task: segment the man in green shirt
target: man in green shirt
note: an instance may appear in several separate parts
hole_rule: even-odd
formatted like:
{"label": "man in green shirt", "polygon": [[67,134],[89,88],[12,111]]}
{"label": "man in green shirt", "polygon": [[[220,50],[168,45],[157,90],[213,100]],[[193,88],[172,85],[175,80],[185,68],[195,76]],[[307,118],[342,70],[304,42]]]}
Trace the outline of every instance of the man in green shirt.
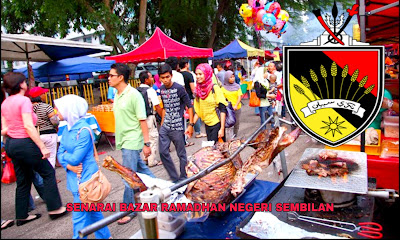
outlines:
{"label": "man in green shirt", "polygon": [[[144,100],[140,92],[128,84],[128,80],[131,70],[126,64],[116,63],[111,66],[108,79],[109,85],[117,90],[114,100],[113,108],[115,119],[115,128],[116,148],[122,150],[122,157],[123,161],[122,165],[131,169],[136,172],[144,173],[152,177],[156,177],[153,174],[140,157],[140,152],[143,150],[144,157],[148,157],[151,153],[148,129],[146,119],[147,119]],[[123,199],[124,204],[134,203],[134,191],[124,179],[125,189]],[[136,215],[136,213],[131,213],[130,215],[120,219],[118,222],[119,225],[125,224],[131,221]]]}

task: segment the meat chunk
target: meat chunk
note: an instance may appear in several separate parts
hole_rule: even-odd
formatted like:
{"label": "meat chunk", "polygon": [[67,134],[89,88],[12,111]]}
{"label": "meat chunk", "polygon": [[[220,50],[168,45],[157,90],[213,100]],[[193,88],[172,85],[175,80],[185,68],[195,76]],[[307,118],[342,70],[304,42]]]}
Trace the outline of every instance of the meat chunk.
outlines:
{"label": "meat chunk", "polygon": [[325,160],[328,159],[333,159],[337,158],[337,153],[329,150],[324,150],[326,151],[322,151],[319,155],[320,158]]}
{"label": "meat chunk", "polygon": [[347,167],[347,163],[345,162],[333,162],[328,165],[320,162],[316,160],[310,160],[308,163],[302,164],[302,168],[305,170],[308,175],[317,175],[321,177],[334,176],[339,176],[339,177],[343,176],[349,172]]}

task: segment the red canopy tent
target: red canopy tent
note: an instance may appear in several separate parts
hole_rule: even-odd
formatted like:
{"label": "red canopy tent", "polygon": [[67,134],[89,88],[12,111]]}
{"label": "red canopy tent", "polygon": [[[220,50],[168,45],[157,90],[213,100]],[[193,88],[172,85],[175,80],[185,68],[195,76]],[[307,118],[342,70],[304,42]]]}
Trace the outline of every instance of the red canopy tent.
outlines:
{"label": "red canopy tent", "polygon": [[210,48],[200,48],[188,46],[178,42],[174,40],[166,35],[157,27],[155,31],[151,37],[144,43],[141,46],[130,52],[118,55],[106,57],[107,60],[114,60],[117,62],[128,63],[151,62],[164,61],[169,57],[174,56],[178,58],[186,57],[191,58],[202,58],[213,57],[213,50]]}
{"label": "red canopy tent", "polygon": [[[379,45],[399,42],[399,0],[356,0],[360,4],[359,19],[361,31],[361,41]],[[365,34],[364,38],[363,40],[363,34]]]}

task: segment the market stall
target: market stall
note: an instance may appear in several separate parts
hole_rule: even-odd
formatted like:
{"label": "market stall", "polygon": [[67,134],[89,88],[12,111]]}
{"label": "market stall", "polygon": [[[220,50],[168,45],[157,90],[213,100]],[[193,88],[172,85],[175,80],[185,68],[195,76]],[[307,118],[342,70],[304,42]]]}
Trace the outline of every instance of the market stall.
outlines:
{"label": "market stall", "polygon": [[145,42],[140,46],[130,52],[118,55],[105,57],[108,60],[115,60],[116,62],[129,63],[135,63],[158,62],[165,61],[169,57],[173,56],[179,58],[185,57],[190,58],[205,58],[213,56],[213,50],[210,48],[201,48],[189,46],[176,41],[168,36],[164,33],[157,27],[152,36]]}
{"label": "market stall", "polygon": [[[79,57],[69,58],[61,60],[43,63],[38,63],[32,64],[33,73],[36,81],[44,83],[50,88],[50,82],[57,81],[66,81],[67,87],[58,88],[53,91],[46,93],[47,103],[52,104],[52,100],[59,98],[67,94],[74,94],[85,98],[89,105],[94,103],[93,94],[93,88],[91,84],[81,83],[78,81],[85,80],[88,78],[93,77],[92,72],[103,71],[110,70],[111,66],[115,61],[89,57],[90,56],[83,56]],[[26,76],[28,76],[28,70],[25,68],[21,68],[14,71],[23,73]],[[78,80],[76,82],[72,80]]]}
{"label": "market stall", "polygon": [[[213,60],[232,59],[247,59],[247,64],[248,68],[247,70],[248,74],[250,72],[249,65],[249,59],[260,57],[263,58],[265,57],[265,51],[250,46],[244,43],[238,39],[235,39],[229,44],[223,48],[215,52],[214,51],[214,56],[215,57],[209,58]],[[247,90],[251,90],[252,82],[248,79],[243,79],[243,84],[247,84]]]}

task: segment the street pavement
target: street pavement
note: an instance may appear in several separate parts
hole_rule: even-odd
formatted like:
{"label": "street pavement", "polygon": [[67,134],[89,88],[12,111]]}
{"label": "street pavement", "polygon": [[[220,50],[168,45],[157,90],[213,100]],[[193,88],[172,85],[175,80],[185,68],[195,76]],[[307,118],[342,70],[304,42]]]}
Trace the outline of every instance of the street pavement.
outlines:
{"label": "street pavement", "polygon": [[[48,217],[45,203],[39,198],[37,193],[32,185],[32,194],[35,199],[36,209],[31,212],[31,214],[42,213],[42,218],[18,227],[15,225],[5,230],[1,231],[1,238],[8,239],[25,239],[48,238],[59,239],[72,238],[72,213],[53,221]],[[323,145],[314,141],[308,136],[302,133],[295,143],[285,149],[285,154],[288,171],[290,172],[298,161],[306,148],[323,148]],[[260,125],[260,117],[254,114],[254,109],[248,106],[249,99],[244,99],[240,122],[239,137],[247,139]],[[1,183],[1,219],[13,219],[15,216],[15,195],[16,183],[8,184]],[[112,185],[112,189],[109,195],[104,202],[107,203],[121,203],[123,197],[124,185],[121,179],[116,173],[103,169],[103,173],[107,176]],[[129,238],[140,229],[138,220],[135,218],[130,223],[123,225],[119,225],[115,222],[108,226],[112,234],[113,238]],[[275,159],[276,164],[272,164],[259,175],[257,179],[266,181],[279,182],[283,181],[283,175],[278,173],[280,166],[280,161],[279,156]],[[56,168],[56,178],[62,181],[58,185],[63,204],[70,203],[73,201],[72,195],[66,188],[66,174],[64,168]],[[106,155],[110,155],[120,162],[122,162],[121,152],[117,150],[113,151],[103,137],[97,151],[104,154],[99,155],[101,161]],[[201,143],[207,138],[194,138],[188,139],[196,144],[186,148],[187,154],[192,154],[201,148]],[[162,165],[149,168],[159,178],[169,180],[167,172]],[[240,154],[242,159],[247,159],[254,150],[247,146]],[[173,145],[171,145],[171,156],[174,161],[175,165],[179,170],[179,162]],[[103,212],[105,217],[112,215],[114,212]],[[95,237],[93,233],[87,238],[91,239]],[[204,123],[202,127],[202,132],[204,132]]]}

